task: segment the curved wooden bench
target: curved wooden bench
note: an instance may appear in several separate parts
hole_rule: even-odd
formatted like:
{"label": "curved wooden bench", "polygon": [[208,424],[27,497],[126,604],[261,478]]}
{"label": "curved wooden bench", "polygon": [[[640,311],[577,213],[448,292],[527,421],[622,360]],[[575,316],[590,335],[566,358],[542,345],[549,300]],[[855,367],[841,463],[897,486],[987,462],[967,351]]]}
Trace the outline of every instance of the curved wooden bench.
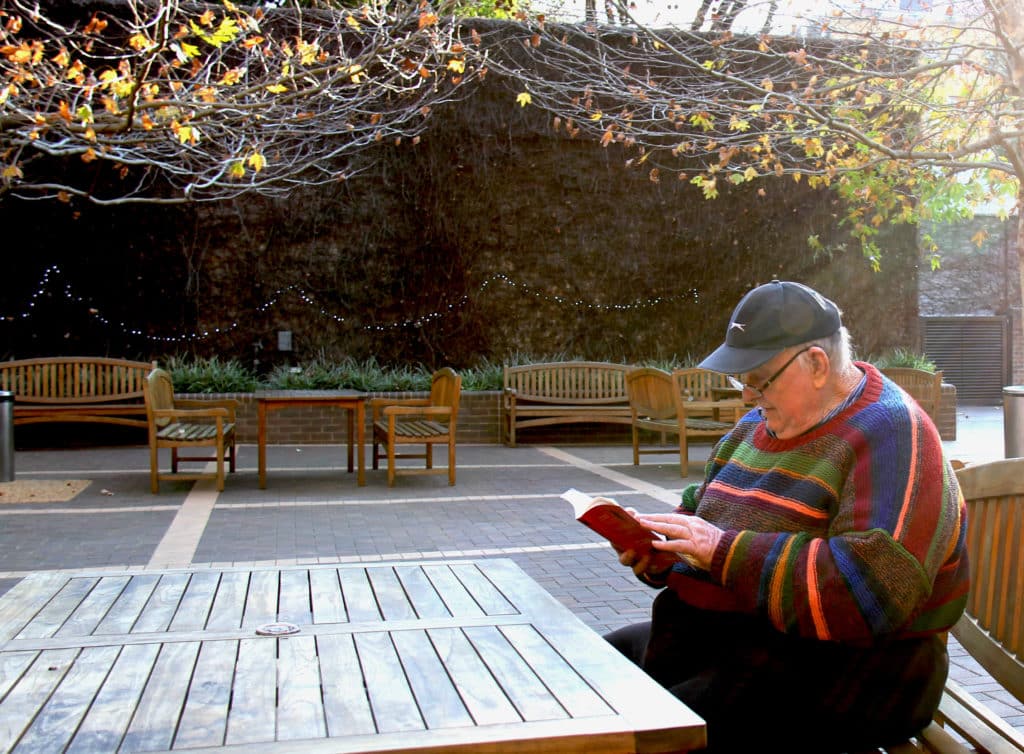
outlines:
{"label": "curved wooden bench", "polygon": [[600,422],[631,425],[631,416],[624,377],[631,370],[631,366],[604,362],[570,361],[504,367],[502,413],[502,431],[506,445],[516,446],[516,430],[532,427],[574,423]]}
{"label": "curved wooden bench", "polygon": [[143,395],[145,380],[155,364],[102,357],[51,357],[0,362],[0,390],[14,392],[14,425],[47,422],[89,422],[147,427],[146,412]]}

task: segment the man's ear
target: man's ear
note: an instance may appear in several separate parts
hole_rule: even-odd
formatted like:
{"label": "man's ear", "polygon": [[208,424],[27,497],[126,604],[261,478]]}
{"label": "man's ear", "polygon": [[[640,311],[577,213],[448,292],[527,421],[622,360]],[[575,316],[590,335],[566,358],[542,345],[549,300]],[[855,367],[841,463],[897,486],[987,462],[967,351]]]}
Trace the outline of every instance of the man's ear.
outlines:
{"label": "man's ear", "polygon": [[813,383],[816,388],[822,387],[828,379],[831,373],[831,363],[827,353],[821,348],[816,346],[811,348],[808,352],[812,365],[811,371]]}

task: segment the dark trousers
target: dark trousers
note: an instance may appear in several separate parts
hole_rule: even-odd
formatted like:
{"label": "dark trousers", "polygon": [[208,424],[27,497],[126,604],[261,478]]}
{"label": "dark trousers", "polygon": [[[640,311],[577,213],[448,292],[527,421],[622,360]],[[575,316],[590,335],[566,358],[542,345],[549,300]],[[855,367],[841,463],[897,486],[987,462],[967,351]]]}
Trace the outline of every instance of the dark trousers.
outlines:
{"label": "dark trousers", "polygon": [[604,638],[705,719],[708,727],[708,753],[778,751],[824,754],[888,745],[910,737],[928,725],[939,702],[949,668],[945,636],[882,641],[870,648],[786,636],[759,617],[701,610],[682,603],[671,590],[664,590],[655,601],[651,622],[635,624],[609,634]]}

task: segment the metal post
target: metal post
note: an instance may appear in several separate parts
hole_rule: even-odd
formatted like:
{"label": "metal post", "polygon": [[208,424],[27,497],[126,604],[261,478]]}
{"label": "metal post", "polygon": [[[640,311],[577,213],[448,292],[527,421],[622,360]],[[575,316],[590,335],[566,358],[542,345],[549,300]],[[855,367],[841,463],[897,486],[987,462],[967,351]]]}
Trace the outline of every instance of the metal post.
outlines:
{"label": "metal post", "polygon": [[0,391],[0,482],[14,482],[15,471],[14,460],[14,438],[13,423],[14,393],[9,391]]}

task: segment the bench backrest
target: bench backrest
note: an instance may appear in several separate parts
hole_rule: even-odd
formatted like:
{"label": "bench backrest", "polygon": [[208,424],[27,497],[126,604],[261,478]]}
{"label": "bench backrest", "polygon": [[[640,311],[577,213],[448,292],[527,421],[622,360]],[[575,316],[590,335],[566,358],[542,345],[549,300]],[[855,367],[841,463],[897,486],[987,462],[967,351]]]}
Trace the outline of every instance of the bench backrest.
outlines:
{"label": "bench backrest", "polygon": [[617,404],[626,405],[628,401],[624,376],[630,369],[628,365],[599,362],[571,361],[504,367],[504,390],[514,390],[518,400],[552,403],[569,402],[588,405]]}
{"label": "bench backrest", "polygon": [[1004,460],[964,467],[956,472],[967,506],[967,548],[971,571],[971,587],[965,616],[954,626],[953,633],[968,652],[1001,684],[1019,699],[1024,699],[1024,597],[1024,457]]}
{"label": "bench backrest", "polygon": [[142,399],[145,379],[152,366],[148,363],[98,357],[54,357],[0,362],[0,390],[14,392],[16,403],[50,404],[89,403],[137,399]]}

